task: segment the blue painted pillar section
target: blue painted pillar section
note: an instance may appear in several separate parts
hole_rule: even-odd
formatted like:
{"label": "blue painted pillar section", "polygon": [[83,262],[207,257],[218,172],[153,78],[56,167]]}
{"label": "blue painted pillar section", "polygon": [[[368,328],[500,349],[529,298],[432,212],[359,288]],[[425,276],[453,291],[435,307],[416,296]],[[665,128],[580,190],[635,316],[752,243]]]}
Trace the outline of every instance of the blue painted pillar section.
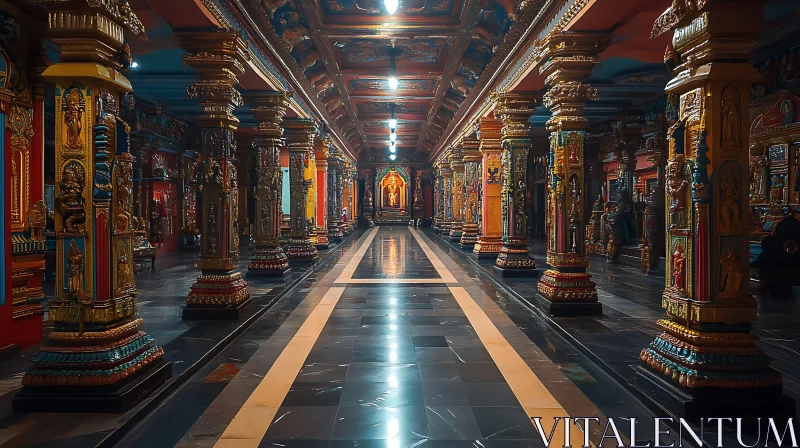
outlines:
{"label": "blue painted pillar section", "polygon": [[284,214],[290,214],[290,190],[289,167],[282,167],[281,169],[283,176],[282,188],[281,195],[282,200],[281,203],[281,212]]}

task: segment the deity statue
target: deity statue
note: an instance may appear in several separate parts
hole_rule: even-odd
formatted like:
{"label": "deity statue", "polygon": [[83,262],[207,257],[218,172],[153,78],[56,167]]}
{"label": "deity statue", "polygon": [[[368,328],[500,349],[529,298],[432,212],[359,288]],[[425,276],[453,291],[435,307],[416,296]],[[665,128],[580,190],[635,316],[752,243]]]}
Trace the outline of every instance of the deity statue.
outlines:
{"label": "deity statue", "polygon": [[673,218],[671,226],[677,225],[678,218],[678,214],[686,210],[686,190],[689,182],[684,178],[681,172],[682,163],[675,161],[671,161],[667,167],[667,191],[670,197],[670,205],[669,210]]}
{"label": "deity statue", "polygon": [[68,283],[67,294],[69,299],[75,300],[82,302],[86,300],[86,295],[83,290],[84,286],[84,257],[74,240],[71,240],[68,252],[68,262],[67,269]]}
{"label": "deity statue", "polygon": [[127,256],[128,255],[124,254],[119,257],[117,264],[118,286],[120,288],[127,286],[131,284],[131,275],[130,277],[131,267]]}
{"label": "deity statue", "polygon": [[118,233],[126,232],[128,230],[129,222],[128,214],[126,210],[125,202],[121,200],[117,200],[117,214],[115,220],[115,232]]}
{"label": "deity statue", "polygon": [[739,224],[741,216],[741,212],[739,186],[739,181],[738,177],[730,172],[726,172],[721,179],[720,185],[721,189],[720,196],[721,201],[720,206],[720,230],[726,233],[730,233],[735,231]]}
{"label": "deity statue", "polygon": [[740,100],[738,90],[732,86],[728,86],[723,90],[722,109],[722,145],[726,147],[729,146],[741,146],[741,119],[739,111],[740,109]]}
{"label": "deity statue", "polygon": [[81,134],[83,125],[82,121],[84,108],[83,101],[83,97],[80,89],[76,87],[71,87],[65,94],[63,98],[63,110],[64,114],[63,119],[66,126],[66,141],[64,145],[67,149],[75,151],[83,149],[83,143],[81,138]]}
{"label": "deity statue", "polygon": [[672,282],[673,286],[681,291],[686,291],[686,258],[684,252],[684,248],[682,243],[679,242],[675,244],[675,250],[672,256]]}
{"label": "deity statue", "polygon": [[761,203],[766,201],[766,196],[767,188],[769,163],[766,157],[762,155],[757,155],[752,158],[750,165],[750,189],[749,194],[751,202]]}
{"label": "deity statue", "polygon": [[725,256],[720,261],[722,269],[722,278],[720,282],[722,289],[718,297],[725,298],[735,298],[740,290],[742,279],[742,263],[738,256],[733,251],[729,249]]}
{"label": "deity statue", "polygon": [[84,204],[83,189],[84,174],[82,166],[76,162],[71,162],[64,166],[60,186],[60,193],[56,199],[58,209],[61,214],[63,231],[70,233],[81,233],[85,231],[85,226],[86,215],[83,208]]}
{"label": "deity statue", "polygon": [[396,207],[398,204],[398,196],[399,196],[397,183],[396,182],[396,178],[393,176],[391,176],[388,185],[387,185],[389,206]]}

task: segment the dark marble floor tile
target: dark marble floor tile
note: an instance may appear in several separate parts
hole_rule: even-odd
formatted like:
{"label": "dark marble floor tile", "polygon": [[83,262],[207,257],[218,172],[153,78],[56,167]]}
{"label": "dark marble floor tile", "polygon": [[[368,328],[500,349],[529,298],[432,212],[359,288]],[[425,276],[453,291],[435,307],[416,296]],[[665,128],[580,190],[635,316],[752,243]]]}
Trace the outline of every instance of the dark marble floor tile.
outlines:
{"label": "dark marble floor tile", "polygon": [[455,353],[459,361],[464,363],[477,362],[494,362],[486,349],[482,347],[465,347],[463,348],[451,348]]}
{"label": "dark marble floor tile", "polygon": [[448,347],[448,343],[444,336],[435,336],[413,336],[414,347]]}
{"label": "dark marble floor tile", "polygon": [[459,358],[453,348],[435,347],[420,347],[415,349],[417,362],[418,364],[431,363],[436,363],[459,362]]}
{"label": "dark marble floor tile", "polygon": [[352,382],[344,385],[340,406],[343,407],[360,406],[365,407],[388,407],[392,408],[414,406],[422,406],[424,403],[421,383],[413,382]]}
{"label": "dark marble floor tile", "polygon": [[326,382],[322,383],[296,383],[292,385],[290,390],[283,401],[282,406],[314,406],[318,407],[325,406],[339,406],[343,388],[342,384],[333,384]]}
{"label": "dark marble floor tile", "polygon": [[434,316],[424,316],[420,317],[409,317],[409,323],[413,325],[440,325],[439,318]]}
{"label": "dark marble floor tile", "polygon": [[[423,364],[418,364],[419,374],[422,382],[426,383],[431,382],[435,383],[456,382],[462,382],[459,372],[459,369],[456,363],[425,363]],[[462,365],[469,365],[467,364],[459,364]]]}
{"label": "dark marble floor tile", "polygon": [[356,440],[332,440],[330,443],[329,448],[430,448],[430,442],[426,439],[404,439],[392,438],[390,439]]}
{"label": "dark marble floor tile", "polygon": [[428,439],[428,431],[425,411],[423,407],[378,408],[374,407],[340,407],[337,415],[333,433],[333,439],[354,440],[377,439]]}
{"label": "dark marble floor tile", "polygon": [[521,407],[518,406],[514,407],[473,407],[472,410],[481,433],[484,439],[526,439],[531,440],[539,437],[530,419]]}
{"label": "dark marble floor tile", "polygon": [[439,439],[448,440],[471,440],[480,439],[481,435],[471,408],[467,407],[443,406],[426,406],[425,410],[428,424],[428,433],[430,441]]}
{"label": "dark marble floor tile", "polygon": [[519,406],[519,401],[507,383],[503,382],[466,382],[462,384],[469,400],[471,406],[479,407],[494,406],[508,407]]}
{"label": "dark marble floor tile", "polygon": [[503,375],[494,363],[472,362],[465,363],[457,363],[456,365],[462,381],[467,382],[501,382],[505,381]]}
{"label": "dark marble floor tile", "polygon": [[351,363],[347,371],[346,382],[387,382],[391,383],[400,382],[420,382],[419,373],[418,368],[416,364],[397,364],[376,362],[374,363]]}
{"label": "dark marble floor tile", "polygon": [[310,364],[305,364],[298,374],[295,380],[296,383],[320,383],[324,382],[339,383],[344,382],[346,376],[348,371],[348,364],[312,363]]}
{"label": "dark marble floor tile", "polygon": [[391,346],[382,346],[366,347],[357,345],[352,355],[351,362],[376,362],[399,363],[416,363],[416,355],[413,347],[404,345],[395,347]]}
{"label": "dark marble floor tile", "polygon": [[337,414],[337,407],[316,407],[312,406],[296,407],[282,406],[277,412],[264,437],[266,439],[293,439],[330,440]]}
{"label": "dark marble floor tile", "polygon": [[423,397],[426,406],[469,406],[470,404],[462,382],[434,383],[430,383],[422,383]]}
{"label": "dark marble floor tile", "polygon": [[328,448],[330,444],[330,440],[315,440],[305,439],[285,440],[263,439],[259,445],[259,448]]}

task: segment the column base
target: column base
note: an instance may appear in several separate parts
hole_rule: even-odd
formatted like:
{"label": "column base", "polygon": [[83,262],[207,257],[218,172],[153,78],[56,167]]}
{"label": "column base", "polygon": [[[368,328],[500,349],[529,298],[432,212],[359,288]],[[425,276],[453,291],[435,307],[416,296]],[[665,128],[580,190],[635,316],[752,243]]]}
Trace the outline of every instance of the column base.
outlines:
{"label": "column base", "polygon": [[255,276],[278,277],[286,275],[290,270],[288,260],[281,247],[277,246],[278,247],[255,248],[248,268],[247,276]]}
{"label": "column base", "polygon": [[450,231],[452,228],[453,223],[445,221],[440,224],[439,229],[439,233],[443,236],[448,236]]}
{"label": "column base", "polygon": [[109,386],[73,386],[65,385],[43,386],[24,386],[20,392],[15,395],[12,401],[13,411],[20,413],[36,412],[111,413],[120,413],[129,410],[172,377],[172,363],[161,358],[158,359],[124,380]]}
{"label": "column base", "polygon": [[329,223],[327,233],[327,237],[330,242],[339,243],[344,239],[344,235],[341,229],[340,222],[338,221],[333,221]]}
{"label": "column base", "polygon": [[636,388],[667,409],[670,414],[688,419],[711,418],[716,417],[753,419],[758,417],[765,418],[771,417],[776,419],[776,425],[781,431],[787,418],[795,417],[795,401],[783,394],[781,385],[748,389],[738,388],[688,388],[676,385],[667,379],[660,373],[647,366],[638,366],[636,372]]}
{"label": "column base", "polygon": [[319,227],[314,230],[316,237],[316,248],[320,250],[329,249],[329,240],[327,236],[327,229]]}
{"label": "column base", "polygon": [[472,250],[478,241],[478,225],[473,223],[463,224],[462,230],[462,234],[459,242],[461,246],[462,250]]}
{"label": "column base", "polygon": [[463,223],[459,222],[454,222],[448,234],[449,238],[451,242],[459,242],[463,233]]}
{"label": "column base", "polygon": [[295,264],[310,264],[316,261],[319,255],[317,248],[312,244],[310,239],[306,237],[290,237],[287,247],[286,255],[289,259],[290,265]]}
{"label": "column base", "polygon": [[550,269],[545,271],[541,277],[537,287],[538,290],[550,304],[549,309],[553,316],[602,315],[602,304],[598,302],[598,297],[595,283],[591,281],[591,275],[584,272],[565,272],[555,269]]}
{"label": "column base", "polygon": [[201,274],[196,281],[187,297],[187,305],[182,314],[183,319],[237,319],[243,306],[250,298],[247,284],[242,278],[241,273],[232,271],[222,271],[218,272],[210,271]]}
{"label": "column base", "polygon": [[473,254],[477,255],[479,259],[496,259],[502,249],[502,239],[499,237],[481,236],[478,240],[473,249]]}
{"label": "column base", "polygon": [[503,277],[520,277],[532,275],[536,268],[535,260],[529,254],[527,238],[508,237],[503,244],[503,246],[499,253],[495,262],[495,272]]}

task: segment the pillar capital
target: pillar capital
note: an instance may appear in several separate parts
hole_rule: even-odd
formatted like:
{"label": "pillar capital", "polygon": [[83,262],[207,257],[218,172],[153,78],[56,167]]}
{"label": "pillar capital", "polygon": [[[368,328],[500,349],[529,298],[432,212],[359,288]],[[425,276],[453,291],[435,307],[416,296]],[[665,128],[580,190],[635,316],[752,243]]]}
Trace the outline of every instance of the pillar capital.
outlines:
{"label": "pillar capital", "polygon": [[449,157],[451,172],[464,172],[464,166],[463,153],[459,142],[459,146],[454,147],[450,153]]}
{"label": "pillar capital", "polygon": [[234,108],[243,105],[242,96],[235,87],[238,83],[238,76],[244,75],[246,63],[250,57],[246,43],[238,33],[228,30],[200,32],[184,32],[178,33],[181,46],[187,51],[183,59],[184,64],[194,68],[199,80],[187,88],[187,97],[199,100],[203,113],[196,121],[200,127],[225,127],[232,130],[237,128],[239,121],[233,114]]}
{"label": "pillar capital", "polygon": [[247,94],[244,99],[258,124],[255,129],[256,140],[271,139],[270,144],[281,145],[280,141],[283,131],[281,124],[289,104],[292,93],[272,92],[253,92]]}
{"label": "pillar capital", "polygon": [[502,125],[501,121],[493,117],[482,117],[477,127],[478,127],[477,135],[480,143],[479,150],[483,153],[491,152],[498,153],[502,150],[500,143]]}
{"label": "pillar capital", "polygon": [[529,139],[529,127],[528,120],[533,113],[537,100],[519,95],[509,94],[497,95],[497,101],[494,113],[497,118],[502,122],[501,135],[502,141],[520,138]]}
{"label": "pillar capital", "polygon": [[328,165],[328,160],[330,156],[330,149],[332,140],[328,134],[324,133],[320,133],[315,136],[314,141],[314,149],[315,159],[317,164],[317,168],[323,167]]}
{"label": "pillar capital", "polygon": [[284,121],[284,134],[288,140],[287,149],[292,152],[296,151],[311,152],[313,148],[314,137],[317,131],[313,120],[305,118],[289,118]]}
{"label": "pillar capital", "polygon": [[[102,1],[80,0],[41,0],[40,2],[48,7],[48,27],[54,43],[61,47],[60,62],[93,62],[119,70],[130,64],[130,51],[124,49],[124,33],[128,32],[138,37],[146,38],[144,26],[130,7],[122,7],[120,0]],[[120,58],[119,54],[126,55]]]}
{"label": "pillar capital", "polygon": [[462,141],[461,147],[462,145],[463,160],[465,163],[470,162],[480,162],[482,159],[482,157],[480,149],[481,145],[481,141],[477,139],[474,135],[470,135],[472,136],[465,137]]}

